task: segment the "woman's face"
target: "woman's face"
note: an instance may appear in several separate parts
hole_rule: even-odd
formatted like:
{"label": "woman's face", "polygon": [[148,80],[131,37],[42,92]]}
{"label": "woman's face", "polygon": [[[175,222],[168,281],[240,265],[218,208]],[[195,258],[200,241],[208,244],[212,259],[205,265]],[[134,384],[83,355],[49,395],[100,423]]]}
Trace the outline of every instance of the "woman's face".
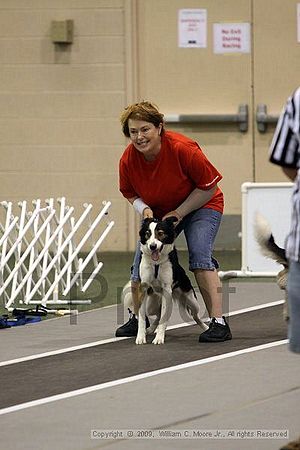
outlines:
{"label": "woman's face", "polygon": [[144,155],[146,159],[151,159],[157,155],[160,150],[161,138],[160,134],[162,129],[162,123],[157,127],[149,122],[139,120],[129,119],[128,123],[130,138],[135,148]]}

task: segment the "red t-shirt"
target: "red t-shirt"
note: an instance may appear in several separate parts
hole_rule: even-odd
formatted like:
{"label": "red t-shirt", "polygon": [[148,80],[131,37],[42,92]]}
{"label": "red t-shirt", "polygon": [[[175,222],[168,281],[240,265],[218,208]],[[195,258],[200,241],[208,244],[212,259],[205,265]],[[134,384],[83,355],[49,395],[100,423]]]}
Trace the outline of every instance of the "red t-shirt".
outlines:
{"label": "red t-shirt", "polygon": [[[176,209],[188,196],[195,189],[208,190],[215,186],[223,177],[208,160],[196,142],[178,133],[171,131],[165,131],[162,136],[161,149],[155,160],[147,161],[141,153],[131,143],[127,146],[120,160],[119,169],[119,176],[120,190],[125,198],[140,197],[153,211],[155,218],[160,219],[169,212]],[[218,188],[214,195],[203,207],[223,212],[224,205],[223,192]]]}

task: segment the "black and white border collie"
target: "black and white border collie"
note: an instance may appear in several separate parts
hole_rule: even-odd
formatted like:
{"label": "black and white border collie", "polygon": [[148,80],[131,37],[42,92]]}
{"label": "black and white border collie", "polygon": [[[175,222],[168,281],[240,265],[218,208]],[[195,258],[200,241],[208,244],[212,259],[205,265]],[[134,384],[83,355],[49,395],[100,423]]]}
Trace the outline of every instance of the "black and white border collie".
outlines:
{"label": "black and white border collie", "polygon": [[[165,339],[165,332],[167,324],[172,312],[173,300],[177,301],[181,312],[181,317],[193,318],[204,332],[208,326],[204,324],[200,318],[200,309],[195,292],[188,277],[183,268],[179,263],[176,249],[174,245],[175,236],[175,231],[174,222],[178,219],[171,217],[162,221],[158,221],[154,219],[145,219],[140,230],[140,236],[142,257],[140,265],[141,293],[141,305],[139,310],[138,331],[136,339],[136,344],[142,344],[146,343],[146,326],[145,317],[155,315],[155,320],[147,330],[148,334],[155,332],[156,334],[152,344],[163,344]],[[128,297],[132,297],[127,295],[127,306],[129,306]]]}
{"label": "black and white border collie", "polygon": [[254,223],[254,235],[257,242],[260,248],[262,254],[268,258],[272,259],[283,266],[283,269],[278,272],[277,277],[277,283],[280,289],[284,290],[285,296],[285,302],[283,314],[285,319],[288,320],[289,318],[288,306],[287,291],[286,289],[287,285],[287,280],[289,264],[285,254],[285,250],[277,245],[275,241],[272,233],[271,228],[267,220],[260,213],[256,213]]}

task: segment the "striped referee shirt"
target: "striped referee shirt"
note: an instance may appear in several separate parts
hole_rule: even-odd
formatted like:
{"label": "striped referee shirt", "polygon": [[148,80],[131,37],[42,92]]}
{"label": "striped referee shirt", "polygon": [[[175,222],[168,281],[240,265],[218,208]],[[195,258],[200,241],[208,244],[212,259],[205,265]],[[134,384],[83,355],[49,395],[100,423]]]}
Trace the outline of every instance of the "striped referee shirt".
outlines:
{"label": "striped referee shirt", "polygon": [[275,164],[285,167],[298,169],[296,180],[292,196],[292,213],[291,228],[286,243],[286,254],[289,259],[295,261],[300,261],[300,169],[300,86],[288,99],[278,121],[271,145],[270,150],[270,161]]}

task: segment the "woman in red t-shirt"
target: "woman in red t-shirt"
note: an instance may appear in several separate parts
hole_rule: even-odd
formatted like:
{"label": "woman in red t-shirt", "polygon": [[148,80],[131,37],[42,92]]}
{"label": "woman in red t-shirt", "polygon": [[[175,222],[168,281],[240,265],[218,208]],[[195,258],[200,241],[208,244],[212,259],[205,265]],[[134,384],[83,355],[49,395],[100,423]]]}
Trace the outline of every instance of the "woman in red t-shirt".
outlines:
{"label": "woman in red t-shirt", "polygon": [[[120,160],[119,169],[120,191],[140,215],[142,219],[149,217],[161,219],[171,216],[177,217],[178,221],[176,229],[178,233],[184,231],[189,253],[189,268],[193,272],[211,319],[209,329],[199,336],[199,342],[217,342],[231,339],[230,329],[222,313],[222,301],[221,286],[217,271],[218,265],[212,254],[215,239],[221,220],[224,206],[223,195],[217,184],[223,177],[206,157],[197,143],[183,135],[164,129],[163,116],[154,104],[146,101],[129,106],[122,112],[121,121],[124,135],[131,140]],[[131,275],[132,292],[135,307],[131,319],[116,331],[116,336],[136,336],[138,325],[136,316],[139,308],[138,298],[140,251],[138,244]]]}

